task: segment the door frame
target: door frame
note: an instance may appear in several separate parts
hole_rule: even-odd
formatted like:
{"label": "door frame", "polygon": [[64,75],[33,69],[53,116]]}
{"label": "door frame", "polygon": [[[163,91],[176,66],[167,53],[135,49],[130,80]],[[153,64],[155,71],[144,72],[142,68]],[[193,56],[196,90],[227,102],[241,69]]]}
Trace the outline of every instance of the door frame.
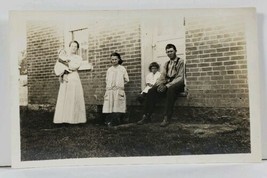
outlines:
{"label": "door frame", "polygon": [[[148,70],[149,64],[154,60],[149,60],[154,58],[153,54],[154,55],[153,49],[155,46],[153,38],[156,29],[154,28],[155,26],[155,21],[156,23],[158,19],[153,18],[149,18],[145,20],[141,20],[140,26],[141,36],[141,88],[144,88],[145,86],[145,81],[146,75],[148,74]],[[184,54],[184,63],[186,63],[186,49],[185,47]],[[185,31],[186,31],[185,22],[185,17],[183,17],[183,23]],[[186,83],[186,77],[185,79],[185,85]]]}

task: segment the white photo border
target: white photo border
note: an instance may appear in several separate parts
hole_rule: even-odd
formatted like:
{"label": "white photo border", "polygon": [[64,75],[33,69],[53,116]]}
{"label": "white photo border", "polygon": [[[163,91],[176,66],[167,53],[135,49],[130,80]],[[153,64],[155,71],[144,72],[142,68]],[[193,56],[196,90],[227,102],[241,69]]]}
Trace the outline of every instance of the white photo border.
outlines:
{"label": "white photo border", "polygon": [[[232,9],[186,9],[164,10],[173,13],[191,15],[200,13],[204,14],[215,13],[216,15],[233,14],[239,13],[246,16],[246,26],[247,58],[249,93],[250,123],[251,149],[251,153],[245,154],[227,154],[205,155],[192,155],[170,156],[140,157],[123,157],[101,158],[86,158],[72,159],[50,160],[28,161],[21,161],[20,132],[19,99],[18,83],[17,56],[16,52],[18,47],[17,42],[19,38],[19,25],[29,19],[39,19],[37,18],[48,19],[56,15],[63,16],[67,14],[77,14],[82,15],[103,13],[108,14],[116,11],[67,11],[12,11],[10,14],[10,36],[9,34],[10,42],[10,80],[10,90],[13,95],[11,99],[12,136],[12,168],[35,167],[68,166],[73,165],[105,165],[136,164],[170,164],[179,163],[183,164],[190,163],[211,163],[234,162],[259,162],[262,158],[261,154],[260,107],[260,90],[259,71],[258,48],[257,29],[256,12],[255,8],[234,8]],[[162,10],[128,10],[132,13],[138,12],[139,15],[143,15],[147,13],[147,11],[159,12]],[[127,11],[119,11],[123,13]]]}

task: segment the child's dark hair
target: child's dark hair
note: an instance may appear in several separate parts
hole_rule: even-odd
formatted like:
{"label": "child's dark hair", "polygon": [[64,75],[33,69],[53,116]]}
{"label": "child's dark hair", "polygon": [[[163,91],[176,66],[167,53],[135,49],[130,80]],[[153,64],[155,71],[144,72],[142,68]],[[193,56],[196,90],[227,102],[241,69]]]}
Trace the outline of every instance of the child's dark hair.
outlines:
{"label": "child's dark hair", "polygon": [[110,56],[110,57],[115,56],[119,59],[118,63],[120,66],[123,62],[123,59],[122,61],[120,54],[116,52],[113,52]]}
{"label": "child's dark hair", "polygon": [[80,46],[78,42],[76,40],[72,40],[71,42],[70,40],[69,47],[70,47],[72,43],[76,43],[77,45],[77,49],[79,49],[79,45]]}
{"label": "child's dark hair", "polygon": [[156,62],[152,62],[149,66],[149,70],[151,73],[152,67],[155,67],[159,70],[160,67],[158,63]]}

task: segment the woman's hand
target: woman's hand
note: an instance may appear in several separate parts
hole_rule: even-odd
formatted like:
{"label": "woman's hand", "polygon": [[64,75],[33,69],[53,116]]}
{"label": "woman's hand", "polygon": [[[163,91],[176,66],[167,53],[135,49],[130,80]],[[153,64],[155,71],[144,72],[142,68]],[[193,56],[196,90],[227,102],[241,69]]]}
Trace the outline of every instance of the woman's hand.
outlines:
{"label": "woman's hand", "polygon": [[69,66],[68,62],[63,60],[59,58],[58,61],[68,67],[69,67]]}
{"label": "woman's hand", "polygon": [[60,58],[57,60],[61,63],[67,62],[65,61]]}
{"label": "woman's hand", "polygon": [[59,59],[58,58],[59,62],[63,63],[67,63],[71,61],[68,59],[64,60],[60,58]]}

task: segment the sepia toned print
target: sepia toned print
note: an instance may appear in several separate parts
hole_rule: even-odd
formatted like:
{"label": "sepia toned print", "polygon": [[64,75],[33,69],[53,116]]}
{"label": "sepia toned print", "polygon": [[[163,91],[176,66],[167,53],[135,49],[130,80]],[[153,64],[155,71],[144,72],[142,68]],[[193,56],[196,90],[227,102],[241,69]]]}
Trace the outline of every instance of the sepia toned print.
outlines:
{"label": "sepia toned print", "polygon": [[[129,11],[98,11],[85,13],[75,12],[50,12],[34,13],[36,17],[30,17],[31,12],[13,12],[14,24],[21,24],[22,32],[15,32],[22,45],[16,48],[16,54],[20,54],[19,61],[19,99],[19,128],[17,144],[19,148],[18,155],[15,160],[17,168],[28,162],[63,160],[62,165],[70,164],[69,159],[77,159],[88,158],[88,164],[99,164],[90,160],[94,158],[106,158],[100,163],[119,164],[113,158],[128,158],[119,163],[152,163],[148,160],[156,157],[164,162],[183,162],[176,160],[190,158],[185,162],[202,162],[241,161],[240,157],[244,156],[246,161],[256,161],[259,154],[258,141],[255,143],[255,127],[258,123],[258,117],[251,117],[255,111],[250,102],[257,102],[251,98],[251,90],[255,91],[248,79],[250,60],[257,61],[257,53],[252,60],[252,52],[251,39],[256,38],[247,26],[252,23],[253,9],[221,10],[209,10],[200,10],[195,11],[187,10]],[[161,75],[153,85],[146,84],[146,76],[153,75],[150,70],[150,63],[158,63]],[[79,62],[68,56],[72,50],[69,45],[72,40],[78,41],[77,50],[72,53],[80,58]],[[55,74],[55,65],[58,61],[67,67],[60,76]],[[60,60],[59,49],[66,50],[68,60]],[[146,86],[151,86],[140,102],[140,94]],[[204,161],[197,161],[199,156],[204,156]],[[120,58],[124,62],[116,64]],[[182,84],[176,88],[177,82]]]}

